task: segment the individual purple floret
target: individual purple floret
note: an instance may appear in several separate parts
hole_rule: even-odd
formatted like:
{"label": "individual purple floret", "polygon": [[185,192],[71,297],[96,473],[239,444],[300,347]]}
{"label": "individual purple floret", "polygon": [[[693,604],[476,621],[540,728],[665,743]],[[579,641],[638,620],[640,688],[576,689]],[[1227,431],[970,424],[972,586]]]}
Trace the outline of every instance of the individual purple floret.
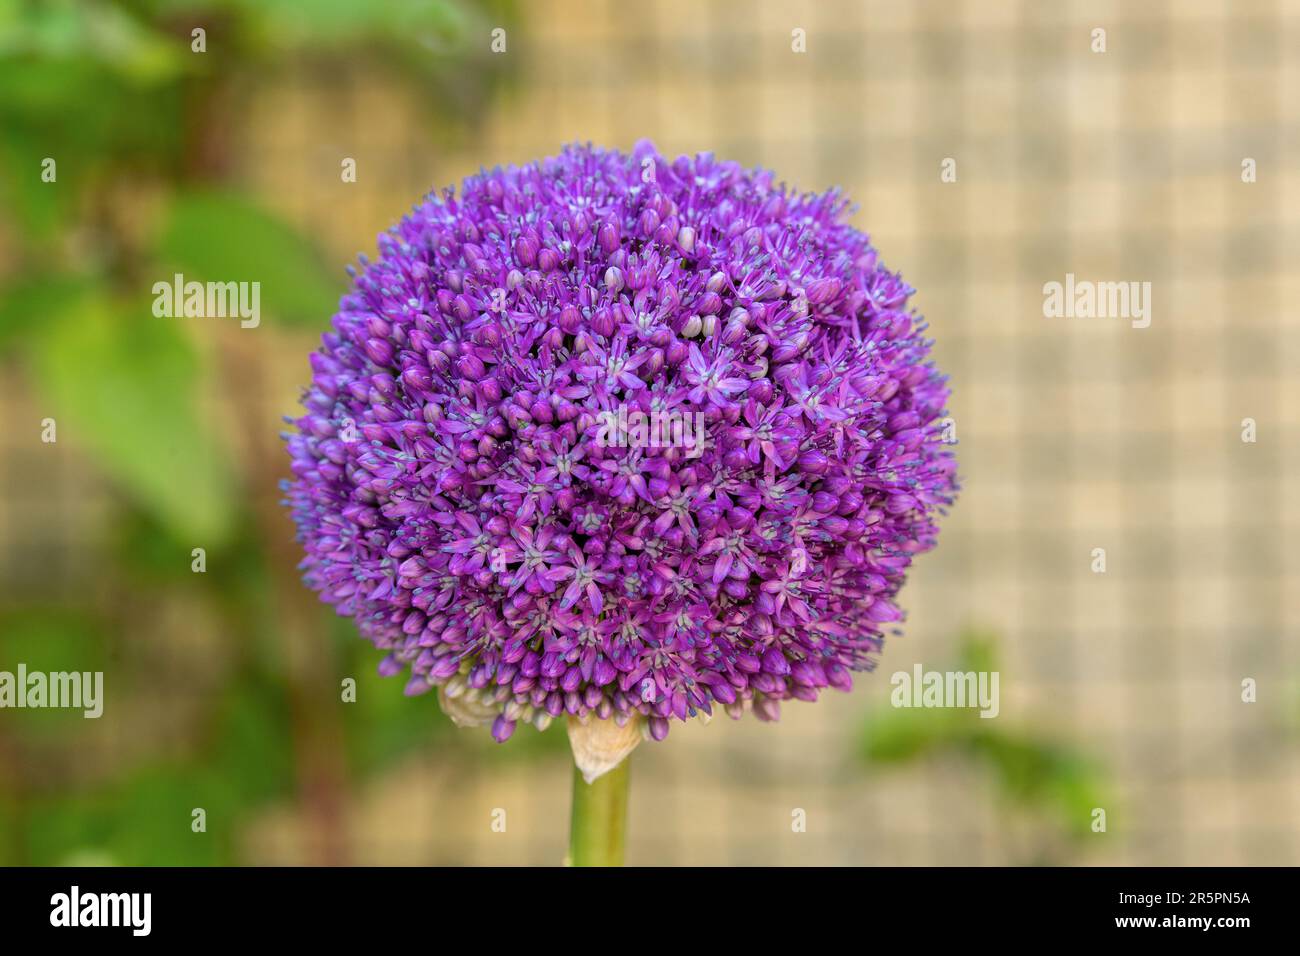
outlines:
{"label": "individual purple floret", "polygon": [[288,445],[293,461],[288,496],[306,553],[305,581],[385,652],[381,673],[409,672],[409,695],[437,688],[457,721],[491,723],[494,738],[506,740],[520,720],[541,728],[563,713],[625,722],[640,713],[658,740],[670,722],[723,708],[775,720],[782,699],[814,700],[828,686],[849,690],[852,671],[872,669],[884,627],[902,617],[894,601],[914,555],[935,545],[937,516],[955,495],[954,460],[939,435],[949,389],[928,359],[925,325],[907,306],[912,289],[880,264],[867,236],[844,223],[850,205],[837,193],[799,194],[759,172],[705,154],[668,161],[644,141],[629,155],[584,145],[531,165],[482,173],[422,204],[379,240],[379,260],[365,261],[311,364],[314,375]]}

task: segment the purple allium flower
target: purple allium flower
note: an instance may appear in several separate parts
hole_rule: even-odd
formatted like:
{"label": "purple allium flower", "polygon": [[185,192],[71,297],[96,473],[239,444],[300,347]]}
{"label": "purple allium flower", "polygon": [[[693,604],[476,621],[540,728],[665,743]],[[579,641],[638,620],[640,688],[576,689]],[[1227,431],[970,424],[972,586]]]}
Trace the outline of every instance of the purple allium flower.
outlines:
{"label": "purple allium flower", "polygon": [[[409,672],[408,694],[439,687],[444,705],[459,719],[492,724],[493,737],[504,741],[521,720],[543,728],[562,713],[625,721],[640,713],[657,739],[670,722],[722,707],[774,720],[784,699],[814,700],[826,686],[849,690],[852,671],[871,669],[885,626],[901,618],[894,600],[914,555],[935,545],[937,515],[955,494],[954,463],[939,434],[949,389],[929,360],[923,322],[907,306],[912,289],[880,264],[867,236],[844,223],[849,204],[839,194],[797,194],[761,172],[703,155],[669,161],[643,142],[629,155],[585,146],[529,166],[484,172],[465,181],[462,195],[431,196],[379,240],[380,258],[363,265],[312,362],[313,379],[289,445],[294,476],[287,492],[305,549],[305,581],[386,653],[381,673]],[[628,412],[699,424],[703,447],[624,432]]]}

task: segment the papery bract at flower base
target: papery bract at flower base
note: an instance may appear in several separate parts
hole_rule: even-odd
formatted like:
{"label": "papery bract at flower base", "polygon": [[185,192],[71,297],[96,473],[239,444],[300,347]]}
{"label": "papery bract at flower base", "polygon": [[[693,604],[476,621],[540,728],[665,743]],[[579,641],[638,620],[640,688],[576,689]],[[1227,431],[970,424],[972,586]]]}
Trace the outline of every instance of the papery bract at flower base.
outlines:
{"label": "papery bract at flower base", "polygon": [[[849,204],[837,194],[798,194],[761,172],[703,155],[669,161],[643,142],[629,155],[582,146],[532,165],[486,172],[466,181],[462,193],[431,197],[379,240],[379,260],[365,262],[312,363],[313,379],[289,442],[294,476],[287,493],[306,553],[305,581],[386,653],[381,673],[408,672],[410,695],[440,686],[462,721],[491,722],[493,737],[504,741],[522,720],[542,727],[560,714],[642,723],[660,740],[670,724],[721,706],[773,720],[784,699],[814,700],[826,686],[849,690],[852,671],[870,669],[885,626],[902,617],[894,601],[913,556],[935,544],[936,518],[955,493],[953,458],[939,437],[948,387],[929,361],[923,323],[907,306],[912,289],[881,265],[867,237],[844,222]],[[606,438],[619,410],[703,417],[704,450]]]}

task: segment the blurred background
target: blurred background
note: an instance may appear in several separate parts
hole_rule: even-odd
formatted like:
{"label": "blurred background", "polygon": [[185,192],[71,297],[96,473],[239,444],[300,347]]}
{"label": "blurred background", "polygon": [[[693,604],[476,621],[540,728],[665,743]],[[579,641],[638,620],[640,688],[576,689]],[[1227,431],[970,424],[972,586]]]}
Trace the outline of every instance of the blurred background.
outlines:
{"label": "blurred background", "polygon": [[[506,747],[450,725],[431,695],[411,700],[374,672],[379,655],[298,582],[292,525],[278,503],[288,463],[278,436],[356,256],[424,194],[487,166],[531,160],[578,139],[626,149],[647,136],[668,156],[705,150],[770,169],[804,190],[842,186],[859,205],[854,221],[914,287],[951,383],[963,492],[933,552],[920,558],[902,595],[907,625],[852,694],[787,705],[779,725],[725,719],[681,728],[633,755],[631,864],[1300,864],[1300,507],[1294,495],[1300,456],[1300,259],[1300,2],[836,2],[515,0],[0,2],[0,670],[103,670],[106,708],[99,721],[58,710],[0,710],[0,864],[556,864],[565,852],[570,770],[563,730],[521,730]],[[923,667],[998,669],[1001,716],[890,708],[890,674]],[[153,317],[152,284],[186,278],[262,282],[262,323]],[[1066,277],[1152,283],[1152,322],[1043,318],[1043,286]]]}

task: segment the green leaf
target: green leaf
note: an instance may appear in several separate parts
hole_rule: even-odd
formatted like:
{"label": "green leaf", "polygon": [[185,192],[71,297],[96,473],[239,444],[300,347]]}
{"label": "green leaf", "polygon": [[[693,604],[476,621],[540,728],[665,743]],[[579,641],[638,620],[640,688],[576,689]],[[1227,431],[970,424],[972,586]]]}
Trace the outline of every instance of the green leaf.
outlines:
{"label": "green leaf", "polygon": [[71,314],[50,322],[35,342],[35,382],[59,428],[59,436],[93,452],[97,463],[141,506],[153,512],[184,540],[206,547],[219,546],[230,532],[234,508],[232,484],[224,452],[199,417],[195,392],[200,367],[190,343],[175,320],[110,307],[99,300],[85,302]]}
{"label": "green leaf", "polygon": [[179,75],[188,63],[182,46],[172,37],[139,20],[119,4],[81,1],[56,4],[24,4],[17,10],[0,10],[0,56],[61,61],[77,60],[103,65],[133,82],[152,83],[167,81]]}
{"label": "green leaf", "polygon": [[[183,765],[140,768],[116,785],[48,802],[28,814],[25,826],[30,862],[37,865],[211,866],[229,862],[231,824],[228,807],[210,799],[219,795],[220,778],[215,772]],[[194,833],[191,827],[193,808],[205,809],[208,832]]]}
{"label": "green leaf", "polygon": [[[928,758],[948,755],[969,758],[988,773],[1011,804],[1051,815],[1067,833],[1076,838],[1089,834],[1092,808],[1105,805],[1101,771],[1091,760],[1067,744],[1054,742],[1028,730],[1005,723],[1005,719],[985,720],[974,709],[956,708],[925,709],[880,707],[865,719],[858,751],[866,763],[883,768],[898,767]],[[992,671],[997,669],[996,637],[982,632],[970,631],[961,636],[955,671]]]}
{"label": "green leaf", "polygon": [[293,0],[242,0],[269,36],[281,39],[282,44],[307,47],[341,43],[352,45],[376,38],[428,43],[430,37],[444,38],[464,35],[468,12],[449,0],[376,0],[363,4],[350,0],[318,0],[313,6],[311,17],[302,17],[300,5]]}
{"label": "green leaf", "polygon": [[229,804],[236,808],[248,809],[264,802],[283,797],[292,791],[295,761],[290,730],[292,719],[285,689],[280,685],[264,680],[245,678],[237,687],[228,691],[217,718],[218,736],[215,752],[207,762],[218,774],[223,786],[230,791]]}
{"label": "green leaf", "polygon": [[[32,607],[0,616],[0,670],[16,673],[19,664],[25,665],[28,673],[79,673],[104,671],[103,635],[92,619],[83,614],[52,607]],[[6,728],[33,746],[55,743],[67,746],[78,739],[82,731],[88,731],[95,721],[84,719],[84,709],[47,707],[15,710],[6,713]]]}
{"label": "green leaf", "polygon": [[283,221],[238,196],[211,192],[191,192],[178,195],[158,243],[157,256],[162,263],[184,274],[186,281],[260,282],[260,306],[275,319],[285,323],[324,327],[335,310],[344,283],[331,279],[315,246]]}
{"label": "green leaf", "polygon": [[999,733],[987,732],[975,742],[974,752],[984,757],[994,768],[1000,789],[1013,801],[1027,807],[1040,807],[1054,810],[1063,826],[1076,834],[1090,833],[1091,809],[1102,804],[1096,767],[1066,746],[1037,739],[1027,734]]}
{"label": "green leaf", "polygon": [[455,733],[455,729],[439,709],[433,692],[412,699],[403,694],[405,676],[381,677],[376,667],[382,655],[357,633],[356,625],[350,620],[331,615],[325,625],[342,656],[341,672],[356,681],[356,701],[338,703],[346,717],[345,728],[350,761],[362,775],[375,772],[410,752],[436,744]]}
{"label": "green leaf", "polygon": [[75,190],[60,187],[59,182],[43,182],[44,159],[54,159],[56,176],[58,160],[48,150],[34,147],[28,135],[14,128],[0,143],[0,199],[12,213],[14,221],[19,227],[24,247],[28,250],[37,249],[56,238],[67,217]]}
{"label": "green leaf", "polygon": [[882,765],[903,764],[923,757],[946,747],[961,743],[968,738],[970,726],[962,717],[967,716],[943,709],[882,709],[870,715],[864,727],[861,742],[861,753],[868,762]]}
{"label": "green leaf", "polygon": [[50,322],[74,311],[97,287],[94,281],[80,277],[60,274],[39,274],[30,278],[17,281],[0,288],[0,355],[8,347],[14,346],[25,335],[30,338],[40,334]]}
{"label": "green leaf", "polygon": [[0,669],[11,670],[20,660],[32,671],[81,671],[102,669],[104,656],[102,637],[92,619],[80,613],[49,607],[43,607],[11,612],[0,618]]}

